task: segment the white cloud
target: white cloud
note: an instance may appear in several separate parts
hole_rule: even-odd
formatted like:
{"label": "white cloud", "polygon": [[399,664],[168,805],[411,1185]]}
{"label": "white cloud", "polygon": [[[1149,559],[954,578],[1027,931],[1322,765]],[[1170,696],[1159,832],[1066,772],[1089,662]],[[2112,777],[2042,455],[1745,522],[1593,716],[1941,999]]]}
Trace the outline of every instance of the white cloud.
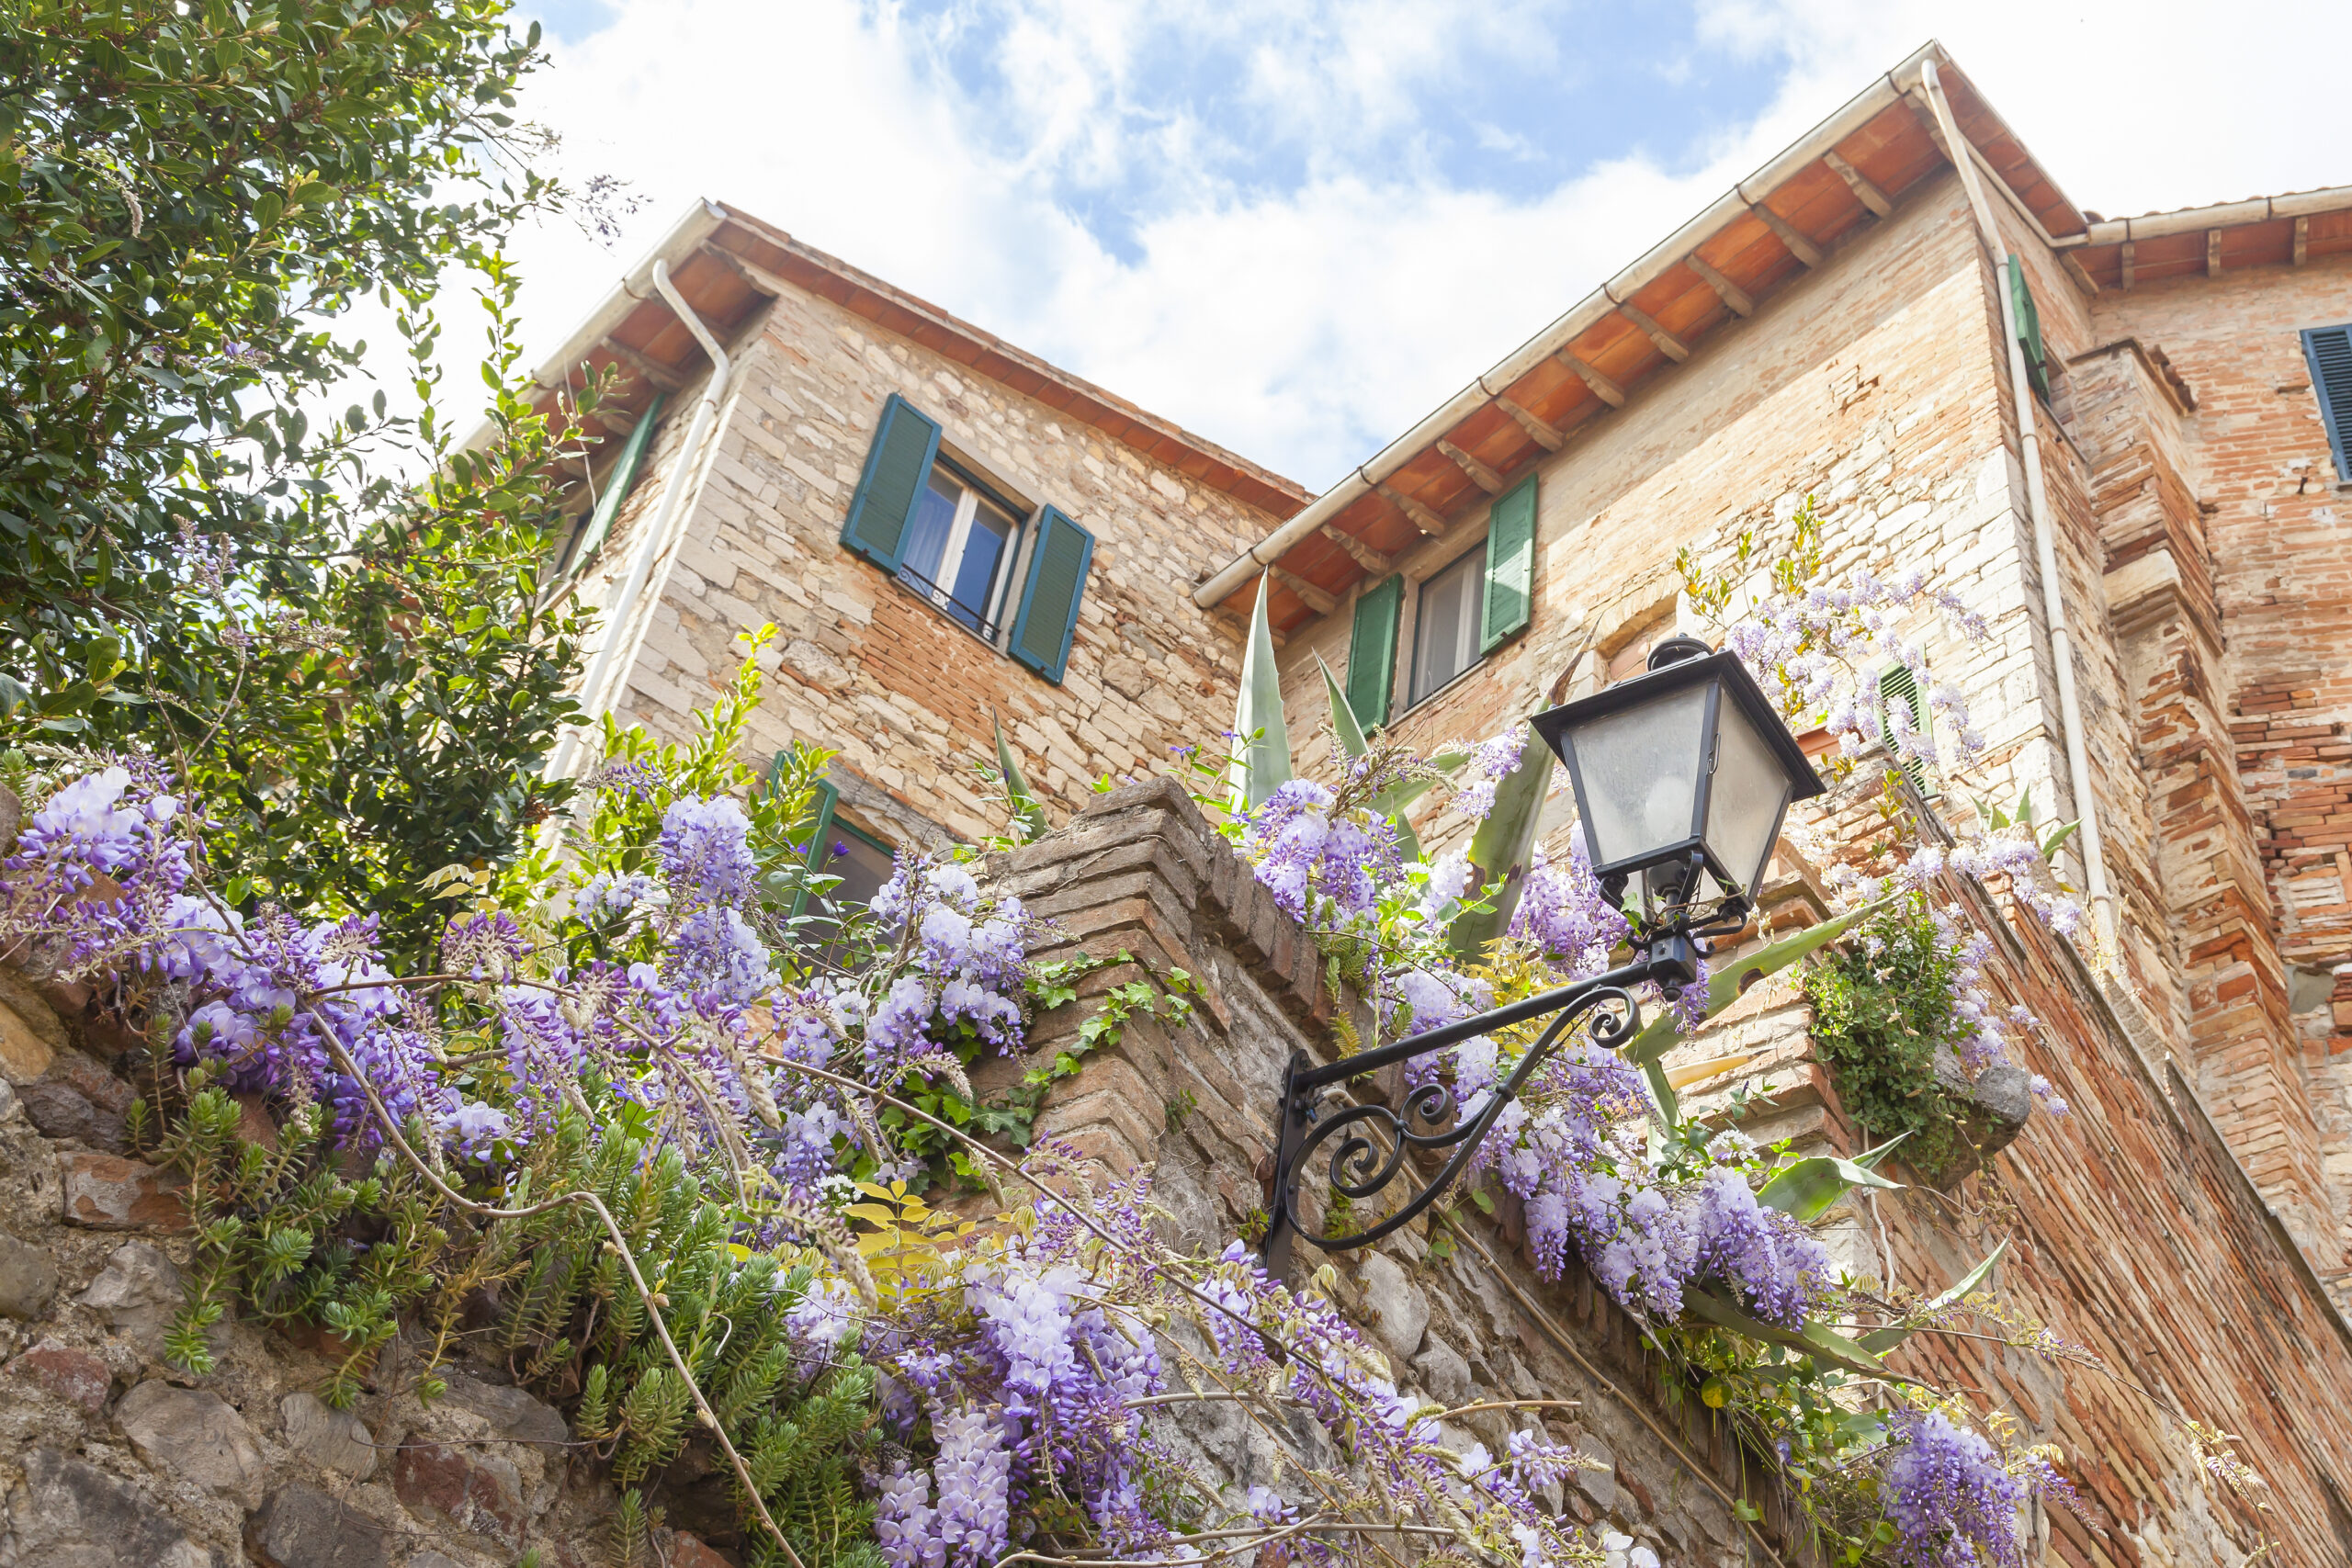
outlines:
{"label": "white cloud", "polygon": [[[565,133],[570,170],[628,177],[648,202],[615,254],[553,226],[521,243],[535,349],[550,346],[694,197],[721,197],[1306,483],[1318,487],[1371,452],[1936,31],[2076,200],[2112,214],[2352,179],[2330,92],[2302,62],[2345,56],[2352,7],[2101,6],[2097,13],[2004,0],[1961,8],[1877,0],[1705,0],[1696,39],[1661,36],[1636,67],[1657,81],[1690,48],[1747,55],[1758,72],[1786,69],[1766,108],[1662,166],[1644,155],[1566,161],[1573,173],[1549,190],[1505,195],[1450,179],[1420,134],[1433,106],[1455,109],[1475,138],[1515,135],[1478,101],[1478,62],[1498,50],[1565,71],[1589,35],[1574,15],[1538,6],[1294,1],[1247,7],[1007,0],[919,17],[842,0],[640,0],[584,42],[561,47],[525,107]],[[1204,62],[1240,62],[1210,124],[1199,92],[1161,90]]]}

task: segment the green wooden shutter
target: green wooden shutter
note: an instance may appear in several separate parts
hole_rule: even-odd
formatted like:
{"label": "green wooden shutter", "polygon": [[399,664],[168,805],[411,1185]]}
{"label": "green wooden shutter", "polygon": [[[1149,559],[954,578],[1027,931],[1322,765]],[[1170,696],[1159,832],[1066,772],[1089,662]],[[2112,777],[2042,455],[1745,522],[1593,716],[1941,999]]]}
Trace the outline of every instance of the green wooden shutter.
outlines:
{"label": "green wooden shutter", "polygon": [[1037,536],[1011,640],[1012,656],[1057,684],[1061,682],[1072,641],[1094,542],[1092,536],[1050,504],[1040,511]]}
{"label": "green wooden shutter", "polygon": [[665,400],[662,395],[656,394],[630,431],[620,456],[606,479],[605,487],[586,526],[582,530],[560,570],[566,573],[585,568],[599,552],[623,503],[633,487]]}
{"label": "green wooden shutter", "polygon": [[2302,339],[2315,394],[2333,454],[2338,484],[2352,484],[2352,326],[2304,329]]}
{"label": "green wooden shutter", "polygon": [[1401,576],[1394,576],[1361,593],[1356,600],[1348,656],[1346,697],[1359,726],[1367,731],[1386,723],[1389,715],[1404,581]]}
{"label": "green wooden shutter", "polygon": [[[1910,719],[1910,728],[1917,733],[1927,728],[1927,713],[1916,674],[1906,666],[1897,664],[1883,671],[1878,682],[1883,722],[1889,738],[1886,744],[1893,752],[1892,727],[1883,717],[1898,704],[1903,705]],[[1928,792],[1925,761],[1913,757],[1899,763],[1914,786],[1923,796]]]}
{"label": "green wooden shutter", "polygon": [[889,571],[898,570],[910,515],[936,458],[942,427],[894,393],[888,396],[842,534],[842,544]]}
{"label": "green wooden shutter", "polygon": [[2018,340],[2024,350],[2030,380],[2038,394],[2046,400],[2051,396],[2045,350],[2037,310],[2024,275],[2021,259],[2013,253],[2008,259],[2013,310]]}
{"label": "green wooden shutter", "polygon": [[1532,597],[1532,562],[1536,514],[1536,477],[1532,475],[1497,499],[1490,509],[1487,553],[1481,653],[1483,657],[1528,625]]}

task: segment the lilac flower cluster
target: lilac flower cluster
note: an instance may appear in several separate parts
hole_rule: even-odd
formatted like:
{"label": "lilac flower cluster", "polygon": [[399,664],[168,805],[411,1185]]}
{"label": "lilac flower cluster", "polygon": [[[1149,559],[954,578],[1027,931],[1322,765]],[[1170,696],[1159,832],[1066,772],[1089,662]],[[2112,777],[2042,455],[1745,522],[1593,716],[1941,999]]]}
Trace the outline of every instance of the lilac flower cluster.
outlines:
{"label": "lilac flower cluster", "polygon": [[[1903,636],[1899,624],[1915,612],[1937,609],[1963,640],[1981,641],[1990,634],[1983,619],[1954,594],[1932,588],[1925,571],[1917,570],[1887,582],[1864,570],[1844,587],[1815,586],[1768,594],[1726,629],[1724,646],[1739,655],[1767,690],[1778,692],[1784,714],[1817,718],[1838,739],[1842,755],[1854,758],[1871,743],[1884,744],[1900,761],[1942,764],[1934,732],[1939,724],[1956,740],[1953,761],[1963,765],[1981,755],[1985,741],[1969,721],[1964,697],[1954,685],[1929,680],[1924,648]],[[1908,668],[1928,697],[1928,724],[1917,727],[1906,705],[1880,701],[1878,674],[1892,664]]]}
{"label": "lilac flower cluster", "polygon": [[[1140,1466],[1153,1450],[1135,1404],[1161,1392],[1165,1382],[1154,1336],[1132,1316],[1114,1320],[1110,1304],[1123,1292],[1088,1259],[1085,1236],[1063,1207],[1040,1199],[1032,1209],[1027,1238],[974,1251],[960,1271],[961,1312],[943,1320],[901,1319],[877,1325],[865,1348],[896,1373],[885,1397],[907,1427],[926,1404],[938,1457],[931,1467],[902,1470],[882,1482],[876,1531],[893,1568],[980,1568],[1004,1552],[1011,1521],[1026,1496],[1048,1494],[1082,1500],[1096,1529],[1119,1556],[1158,1550],[1170,1536],[1146,1507]],[[1136,1253],[1150,1249],[1140,1181],[1115,1195],[1116,1225]]]}
{"label": "lilac flower cluster", "polygon": [[1566,857],[1555,863],[1539,845],[1508,933],[1532,942],[1541,954],[1561,967],[1570,978],[1587,976],[1607,969],[1611,952],[1630,936],[1630,927],[1623,914],[1609,903],[1593,874],[1581,834],[1575,836]]}
{"label": "lilac flower cluster", "polygon": [[1298,920],[1335,931],[1361,924],[1374,912],[1381,884],[1395,877],[1401,869],[1394,830],[1384,821],[1362,812],[1334,818],[1335,797],[1330,790],[1312,781],[1292,780],[1277,787],[1265,803],[1245,818],[1243,848],[1278,906]]}
{"label": "lilac flower cluster", "polygon": [[1523,754],[1525,737],[1515,729],[1468,749],[1468,759],[1458,778],[1449,807],[1481,822],[1492,812],[1499,784],[1518,766]]}
{"label": "lilac flower cluster", "polygon": [[986,898],[968,868],[953,862],[936,864],[902,853],[892,876],[870,905],[886,938],[903,959],[864,1019],[864,1061],[868,1073],[887,1076],[889,1071],[965,1038],[1004,1055],[1018,1052],[1023,1036],[1019,1003],[1031,919],[1016,897]]}
{"label": "lilac flower cluster", "polygon": [[2018,1510],[2030,1490],[2026,1482],[2009,1472],[1993,1445],[1981,1434],[1952,1422],[1941,1410],[1898,1412],[1890,1426],[1891,1441],[1879,1468],[1884,1512],[1899,1534],[1891,1559],[1905,1568],[2006,1568],[2024,1562]]}

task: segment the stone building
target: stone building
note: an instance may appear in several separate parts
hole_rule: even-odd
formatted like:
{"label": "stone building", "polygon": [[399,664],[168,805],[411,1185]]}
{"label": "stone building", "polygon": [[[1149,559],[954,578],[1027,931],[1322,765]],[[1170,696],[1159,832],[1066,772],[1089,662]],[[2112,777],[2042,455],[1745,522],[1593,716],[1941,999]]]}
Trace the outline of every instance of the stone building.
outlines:
{"label": "stone building", "polygon": [[[1691,622],[1672,563],[1680,547],[1718,562],[1743,529],[1770,540],[1810,497],[1838,570],[1924,566],[1990,623],[1989,639],[1931,648],[1991,742],[1976,793],[2083,824],[2066,868],[2097,907],[2099,962],[2005,923],[2001,985],[2052,1023],[2030,1061],[2075,1107],[2066,1122],[2038,1120],[2001,1159],[2020,1245],[2002,1286],[2117,1370],[2237,1431],[2278,1493],[2267,1523],[2225,1514],[2149,1412],[2096,1379],[2063,1384],[1998,1351],[1939,1369],[2000,1393],[2087,1463],[2085,1512],[2041,1522],[2053,1562],[2233,1562],[2267,1528],[2290,1562],[2352,1560],[2352,1334],[2338,1306],[2352,1246],[2352,186],[2116,220],[2076,207],[1947,54],[1928,45],[1318,497],[728,207],[691,213],[540,374],[551,398],[592,366],[624,377],[561,570],[609,615],[588,704],[675,733],[765,622],[779,626],[756,743],[837,746],[838,838],[870,875],[893,845],[980,838],[1001,819],[981,782],[996,715],[1041,793],[1073,813],[1097,779],[1156,772],[1170,746],[1214,740],[1230,724],[1245,619],[1266,592],[1294,736],[1311,735],[1325,705],[1317,656],[1340,675],[1359,716],[1418,745],[1494,734],[1534,709],[1634,671],[1650,644]],[[1805,1047],[1804,1009],[1782,988],[1724,1021],[1781,1079],[1791,1128],[1836,1145],[1853,1134]],[[1926,1200],[1844,1222],[1889,1272],[1939,1287],[1965,1267],[1969,1225]],[[1167,1062],[1069,1100],[1062,1120],[1115,1158],[1166,1157],[1151,1096],[1172,1092]],[[1240,946],[1287,976],[1293,949],[1222,916],[1206,936],[1104,895],[1066,904],[1079,935],[1148,927],[1173,961]],[[1818,873],[1791,858],[1781,869],[1786,907],[1819,906]],[[1204,1170],[1204,1201],[1247,1208],[1246,1170]],[[1253,1111],[1237,1103],[1216,1127],[1246,1156]],[[1821,815],[1831,834],[1865,831],[1850,799]],[[1930,821],[1966,824],[1970,801],[1922,802]],[[1678,1560],[1736,1561],[1729,1537]]]}

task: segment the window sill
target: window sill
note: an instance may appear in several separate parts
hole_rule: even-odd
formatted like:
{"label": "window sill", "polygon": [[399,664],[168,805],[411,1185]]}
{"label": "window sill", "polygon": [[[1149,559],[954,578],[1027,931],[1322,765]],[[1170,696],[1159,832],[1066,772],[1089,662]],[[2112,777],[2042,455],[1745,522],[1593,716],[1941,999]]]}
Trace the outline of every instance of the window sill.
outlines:
{"label": "window sill", "polygon": [[1446,682],[1430,693],[1412,701],[1392,719],[1393,723],[1420,712],[1442,700],[1460,688],[1486,666],[1492,655],[1482,655],[1480,659],[1465,668]]}

